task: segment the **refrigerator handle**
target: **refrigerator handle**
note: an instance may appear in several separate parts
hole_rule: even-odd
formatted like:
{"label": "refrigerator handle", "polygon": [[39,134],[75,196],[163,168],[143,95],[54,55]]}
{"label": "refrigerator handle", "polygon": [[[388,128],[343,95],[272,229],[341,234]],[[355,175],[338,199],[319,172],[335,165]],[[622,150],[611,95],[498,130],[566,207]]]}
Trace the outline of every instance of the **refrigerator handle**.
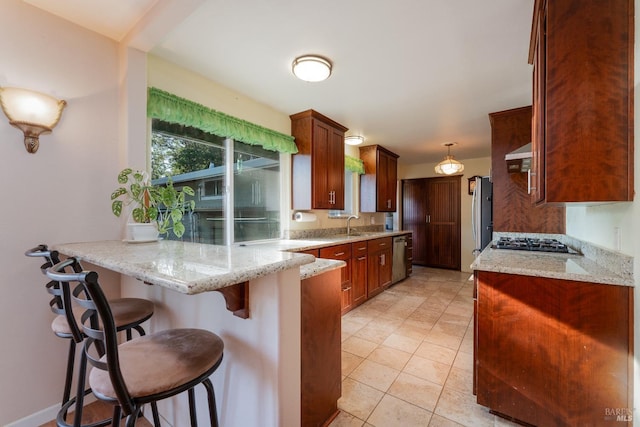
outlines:
{"label": "refrigerator handle", "polygon": [[475,215],[476,217],[476,206],[477,202],[476,200],[478,196],[479,189],[477,179],[476,177],[476,184],[472,196],[472,208],[471,206],[472,212],[471,218],[472,226],[472,235],[474,243],[474,254],[475,256],[475,251],[478,245],[477,242],[477,238],[476,223],[475,225],[476,220]]}

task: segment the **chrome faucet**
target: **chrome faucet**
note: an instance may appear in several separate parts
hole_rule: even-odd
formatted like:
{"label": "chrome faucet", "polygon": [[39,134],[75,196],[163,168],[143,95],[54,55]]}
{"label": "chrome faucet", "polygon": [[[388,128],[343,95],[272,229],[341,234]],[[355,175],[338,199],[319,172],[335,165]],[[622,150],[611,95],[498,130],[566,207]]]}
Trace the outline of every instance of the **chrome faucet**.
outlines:
{"label": "chrome faucet", "polygon": [[356,215],[352,215],[347,218],[347,236],[349,236],[351,235],[351,231],[350,220],[353,219],[358,219],[360,218]]}

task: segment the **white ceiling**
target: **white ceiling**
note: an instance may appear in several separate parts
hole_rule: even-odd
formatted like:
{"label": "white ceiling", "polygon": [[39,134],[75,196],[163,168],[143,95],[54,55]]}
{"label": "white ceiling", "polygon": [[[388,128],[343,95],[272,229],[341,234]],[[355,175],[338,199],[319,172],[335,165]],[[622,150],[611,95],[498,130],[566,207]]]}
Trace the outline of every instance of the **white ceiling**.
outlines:
{"label": "white ceiling", "polygon": [[[445,142],[458,142],[451,152],[458,159],[490,156],[490,136],[489,113],[531,104],[531,68],[527,62],[532,13],[534,0],[315,0],[42,0],[23,0],[28,3],[119,41],[130,44],[188,68],[288,115],[311,108],[350,128],[349,134],[362,134],[366,139],[365,144],[380,144],[399,154],[402,163],[437,162],[446,154]],[[306,83],[298,80],[291,74],[291,64],[295,57],[304,54],[318,54],[330,59],[334,64],[332,76],[323,83]]]}

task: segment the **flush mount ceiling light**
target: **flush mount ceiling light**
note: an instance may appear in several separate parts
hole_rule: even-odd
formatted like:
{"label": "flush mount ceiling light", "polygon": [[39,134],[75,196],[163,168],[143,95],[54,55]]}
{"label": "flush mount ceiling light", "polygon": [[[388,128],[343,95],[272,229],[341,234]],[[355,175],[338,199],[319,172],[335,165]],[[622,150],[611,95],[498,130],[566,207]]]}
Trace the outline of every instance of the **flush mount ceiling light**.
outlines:
{"label": "flush mount ceiling light", "polygon": [[364,141],[364,137],[356,135],[352,136],[346,136],[344,142],[348,145],[359,145],[363,143]]}
{"label": "flush mount ceiling light", "polygon": [[450,147],[457,144],[450,142],[441,145],[448,147],[448,153],[444,160],[439,163],[435,168],[435,173],[446,175],[450,175],[464,171],[464,165],[458,161],[456,161],[450,153]]}
{"label": "flush mount ceiling light", "polygon": [[304,81],[311,82],[317,82],[325,80],[331,75],[332,65],[330,61],[321,57],[313,55],[306,55],[297,58],[293,61],[292,70],[295,76]]}
{"label": "flush mount ceiling light", "polygon": [[0,104],[11,125],[23,131],[25,147],[29,153],[35,153],[39,147],[39,135],[51,132],[58,122],[66,103],[64,100],[60,100],[45,94],[25,89],[9,87],[2,87],[0,90]]}

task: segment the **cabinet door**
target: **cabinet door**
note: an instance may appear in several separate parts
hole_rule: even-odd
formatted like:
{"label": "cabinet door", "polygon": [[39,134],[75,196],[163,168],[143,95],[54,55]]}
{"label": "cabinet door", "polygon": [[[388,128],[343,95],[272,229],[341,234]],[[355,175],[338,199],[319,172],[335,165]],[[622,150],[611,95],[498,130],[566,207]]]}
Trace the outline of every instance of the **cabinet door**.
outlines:
{"label": "cabinet door", "polygon": [[346,266],[341,269],[341,281],[342,303],[342,312],[345,313],[352,308],[352,287],[351,283],[352,269],[352,248],[351,244],[341,244],[320,249],[319,254],[319,258],[342,260],[346,262]]}
{"label": "cabinet door", "polygon": [[423,265],[427,263],[426,240],[427,213],[426,210],[427,181],[423,179],[415,179],[411,180],[402,180],[402,193],[403,215],[402,219],[403,229],[412,232],[413,242],[412,256],[413,256],[412,262]]}
{"label": "cabinet door", "polygon": [[406,276],[408,277],[412,274],[413,254],[413,244],[412,235],[411,233],[406,236],[405,258],[406,272]]}
{"label": "cabinet door", "polygon": [[367,282],[367,298],[371,298],[381,292],[382,292],[383,288],[381,287],[380,276],[381,252],[375,252],[368,255]]}
{"label": "cabinet door", "polygon": [[397,159],[384,151],[378,150],[377,154],[378,158],[378,168],[376,176],[377,188],[377,203],[376,207],[378,212],[396,212],[396,192],[397,170]]}
{"label": "cabinet door", "polygon": [[388,248],[380,252],[379,258],[380,256],[379,277],[380,287],[384,289],[390,286],[392,281],[392,264],[393,258],[392,253],[392,249]]}
{"label": "cabinet door", "polygon": [[352,308],[364,302],[367,298],[367,280],[368,258],[368,247],[366,241],[352,243]]}
{"label": "cabinet door", "polygon": [[331,209],[331,205],[330,201],[331,197],[327,167],[330,161],[330,154],[329,150],[331,146],[332,129],[327,125],[317,120],[313,120],[313,142],[311,159],[312,161],[312,203],[314,208],[319,209]]}
{"label": "cabinet door", "polygon": [[545,129],[544,125],[545,121],[545,90],[546,60],[545,56],[546,36],[546,12],[542,10],[538,18],[538,26],[535,37],[535,51],[533,73],[533,97],[532,120],[532,163],[528,178],[528,190],[530,193],[532,203],[537,204],[544,201],[545,195],[544,189],[545,181]]}
{"label": "cabinet door", "polygon": [[460,242],[461,238],[460,207],[460,176],[428,179],[427,200],[426,255],[427,259],[426,265],[438,268],[446,268],[460,270],[461,265]]}
{"label": "cabinet door", "polygon": [[326,164],[326,169],[328,176],[328,186],[330,201],[330,209],[344,210],[344,187],[345,183],[344,178],[345,174],[344,163],[344,133],[332,128],[331,133],[331,140],[329,146],[329,158]]}

